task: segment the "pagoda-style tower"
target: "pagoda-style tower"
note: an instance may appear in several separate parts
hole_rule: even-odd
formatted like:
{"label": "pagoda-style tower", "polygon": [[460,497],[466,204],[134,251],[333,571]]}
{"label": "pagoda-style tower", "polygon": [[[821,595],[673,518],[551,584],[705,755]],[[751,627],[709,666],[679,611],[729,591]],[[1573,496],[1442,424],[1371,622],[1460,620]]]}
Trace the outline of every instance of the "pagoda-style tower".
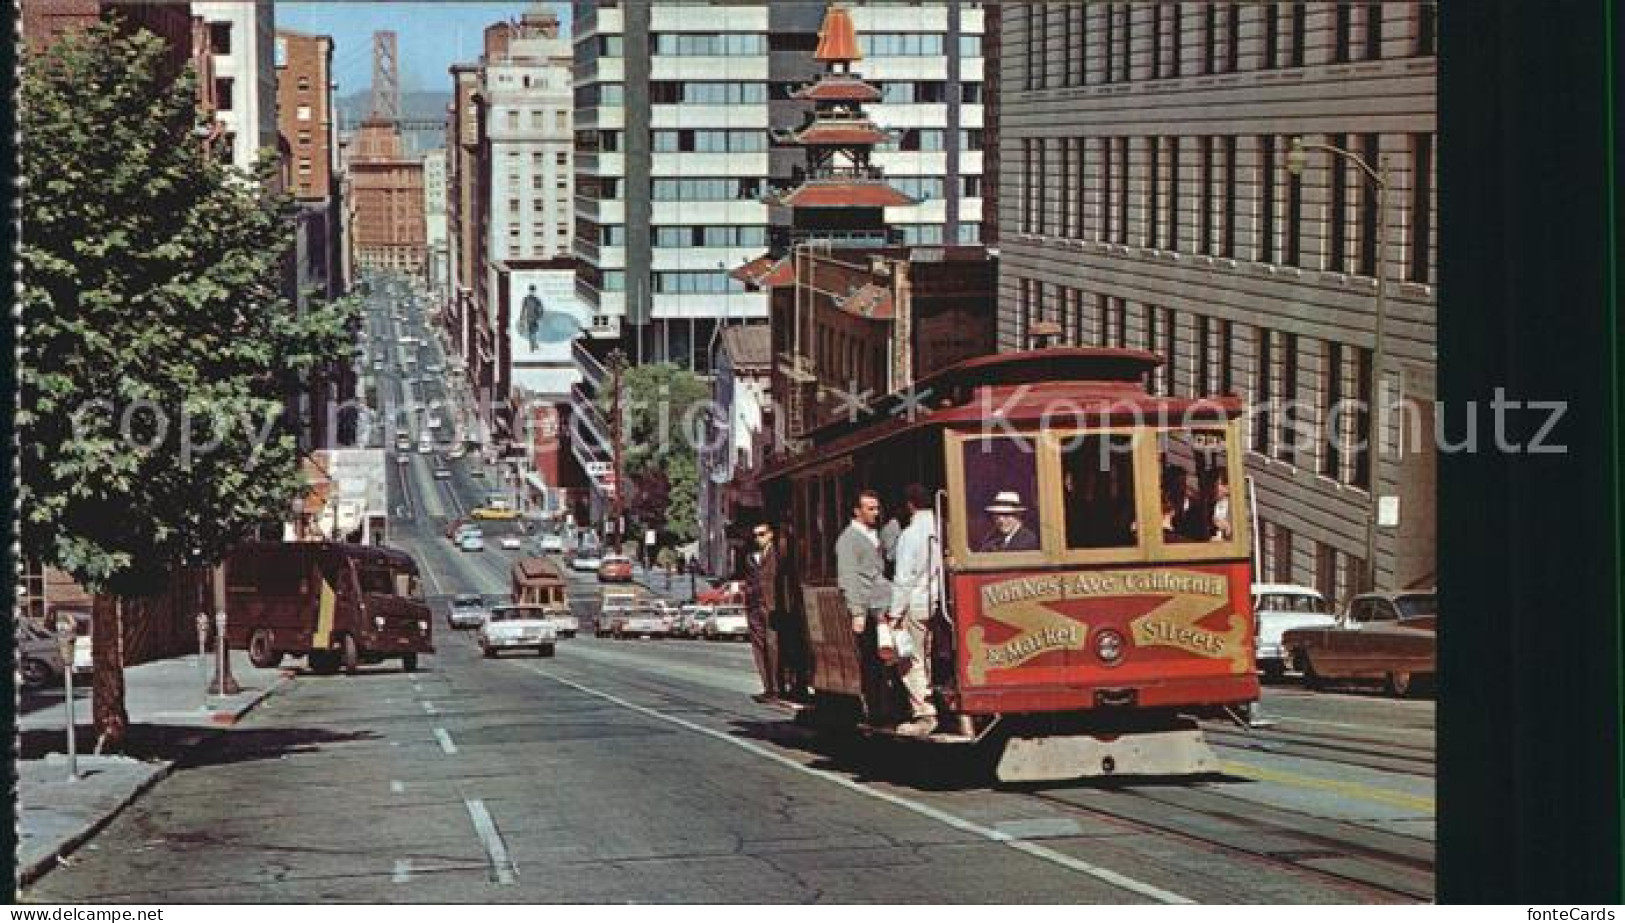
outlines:
{"label": "pagoda-style tower", "polygon": [[900,242],[885,221],[885,207],[917,204],[916,200],[886,184],[871,162],[875,146],[887,140],[889,135],[865,114],[863,105],[880,101],[882,92],[853,71],[853,65],[862,59],[854,24],[848,9],[834,3],[828,9],[814,58],[826,66],[826,72],[814,83],[796,92],[795,97],[814,104],[808,120],[798,129],[774,132],[778,142],[802,146],[806,152],[807,166],[796,173],[797,187],[769,196],[772,252],[782,258],[796,243],[817,242],[837,248],[856,246],[884,246]]}

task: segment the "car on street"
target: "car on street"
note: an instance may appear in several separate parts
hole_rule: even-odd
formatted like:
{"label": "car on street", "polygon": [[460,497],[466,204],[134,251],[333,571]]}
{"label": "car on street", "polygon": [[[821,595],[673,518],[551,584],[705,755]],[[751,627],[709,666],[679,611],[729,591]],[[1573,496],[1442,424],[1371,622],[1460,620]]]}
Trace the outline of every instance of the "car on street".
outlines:
{"label": "car on street", "polygon": [[488,613],[485,601],[479,594],[457,594],[452,601],[448,618],[449,626],[454,629],[477,628],[483,623]]}
{"label": "car on street", "polygon": [[17,622],[15,634],[18,667],[24,686],[28,688],[43,688],[63,675],[64,667],[59,641],[52,632],[30,620],[25,619]]}
{"label": "car on street", "polygon": [[567,605],[552,605],[544,607],[544,619],[554,627],[557,636],[561,639],[568,639],[575,638],[579,631],[579,619]]}
{"label": "car on street", "polygon": [[477,640],[484,656],[491,659],[504,650],[523,649],[535,650],[540,657],[554,657],[557,637],[556,628],[545,618],[543,607],[514,605],[494,605],[477,632]]}
{"label": "car on street", "polygon": [[1434,590],[1366,593],[1353,598],[1331,627],[1291,629],[1281,638],[1295,668],[1303,674],[1305,685],[1314,690],[1338,681],[1381,682],[1391,696],[1404,697],[1418,681],[1430,682],[1436,674],[1438,600]]}
{"label": "car on street", "polygon": [[434,474],[434,478],[443,480],[451,478],[452,473],[449,468],[440,467],[435,469]]}
{"label": "car on street", "polygon": [[712,607],[689,604],[680,607],[673,631],[674,636],[692,639],[700,639],[703,635],[703,628],[705,620],[712,614]]}
{"label": "car on street", "polygon": [[631,560],[621,555],[610,555],[602,558],[597,570],[597,575],[600,582],[609,583],[620,583],[631,582],[633,570]]}
{"label": "car on street", "polygon": [[431,442],[427,440],[419,442],[417,451],[421,454],[427,455],[433,453],[433,446]]}
{"label": "car on street", "polygon": [[501,521],[518,519],[520,514],[514,510],[483,506],[473,510],[469,515],[475,519]]}
{"label": "car on street", "polygon": [[571,562],[572,570],[580,572],[597,572],[602,562],[599,554],[596,550],[584,549],[576,553]]}
{"label": "car on street", "polygon": [[522,550],[522,541],[520,537],[516,535],[505,535],[500,540],[500,547],[504,550]]}
{"label": "car on street", "polygon": [[406,465],[410,464],[412,457],[409,453],[401,453],[396,456],[397,463],[401,465]]}
{"label": "car on street", "polygon": [[447,455],[452,459],[461,459],[466,455],[467,449],[461,444],[456,444],[449,449]]}
{"label": "car on street", "polygon": [[538,546],[540,551],[545,554],[553,554],[562,553],[564,549],[564,544],[562,536],[555,534],[547,534],[540,537]]}
{"label": "car on street", "polygon": [[749,632],[745,607],[737,605],[723,605],[717,607],[704,622],[703,635],[706,640],[713,641],[728,639],[743,640],[747,638]]}
{"label": "car on street", "polygon": [[403,452],[409,452],[412,447],[412,442],[408,436],[403,435],[397,437],[395,444],[397,450]]}
{"label": "car on street", "polygon": [[1282,644],[1282,635],[1290,629],[1328,627],[1336,624],[1337,619],[1321,593],[1312,588],[1287,584],[1253,584],[1252,599],[1256,628],[1256,664],[1268,680],[1280,680],[1288,669],[1288,654]]}
{"label": "car on street", "polygon": [[468,533],[458,540],[458,546],[463,552],[476,551],[485,551],[485,545],[483,536],[478,533]]}

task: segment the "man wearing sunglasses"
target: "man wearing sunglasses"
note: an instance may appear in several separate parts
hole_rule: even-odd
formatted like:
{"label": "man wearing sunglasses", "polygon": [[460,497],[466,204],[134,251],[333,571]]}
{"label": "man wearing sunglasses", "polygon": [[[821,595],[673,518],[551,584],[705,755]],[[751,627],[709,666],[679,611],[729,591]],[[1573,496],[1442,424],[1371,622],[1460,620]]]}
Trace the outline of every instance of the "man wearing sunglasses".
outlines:
{"label": "man wearing sunglasses", "polygon": [[780,670],[778,645],[772,631],[773,623],[782,618],[785,602],[781,587],[779,557],[774,526],[770,523],[761,523],[754,527],[752,533],[756,548],[747,559],[743,583],[746,600],[748,625],[755,663],[762,682],[763,692],[753,697],[754,701],[765,702],[778,698]]}

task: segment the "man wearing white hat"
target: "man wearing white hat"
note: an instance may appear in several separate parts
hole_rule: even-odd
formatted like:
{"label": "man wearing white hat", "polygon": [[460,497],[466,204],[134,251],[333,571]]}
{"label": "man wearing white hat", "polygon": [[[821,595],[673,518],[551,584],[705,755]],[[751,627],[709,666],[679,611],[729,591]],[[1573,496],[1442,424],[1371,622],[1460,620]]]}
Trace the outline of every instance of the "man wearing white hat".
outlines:
{"label": "man wearing white hat", "polygon": [[995,528],[983,543],[978,551],[985,553],[1036,551],[1041,547],[1037,533],[1026,526],[1021,515],[1027,511],[1017,491],[1000,491],[986,510],[994,519]]}

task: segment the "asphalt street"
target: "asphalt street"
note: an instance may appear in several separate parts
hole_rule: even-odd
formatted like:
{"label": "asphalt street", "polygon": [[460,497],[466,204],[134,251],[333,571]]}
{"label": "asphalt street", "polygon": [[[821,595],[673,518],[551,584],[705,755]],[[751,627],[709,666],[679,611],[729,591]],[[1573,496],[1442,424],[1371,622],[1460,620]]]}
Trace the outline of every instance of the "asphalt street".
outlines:
{"label": "asphalt street", "polygon": [[442,534],[443,523],[480,503],[491,477],[476,477],[475,459],[411,453],[398,465],[392,445],[391,542],[418,557],[435,610],[435,654],[414,674],[387,663],[354,677],[302,675],[237,728],[208,744],[108,827],[72,864],[46,875],[25,898],[58,902],[964,902],[1383,902],[1431,900],[1433,892],[1433,702],[1357,693],[1310,693],[1293,684],[1269,687],[1263,706],[1274,727],[1208,726],[1224,772],[1201,780],[994,786],[972,753],[938,746],[821,735],[792,725],[784,712],[748,699],[756,690],[748,648],[740,643],[593,639],[599,587],[592,575],[571,574],[572,600],[584,630],[549,659],[518,654],[483,660],[468,633],[446,628],[446,601],[453,592],[506,593],[514,552],[500,550],[496,539],[515,524],[491,523],[485,552],[458,552]]}

